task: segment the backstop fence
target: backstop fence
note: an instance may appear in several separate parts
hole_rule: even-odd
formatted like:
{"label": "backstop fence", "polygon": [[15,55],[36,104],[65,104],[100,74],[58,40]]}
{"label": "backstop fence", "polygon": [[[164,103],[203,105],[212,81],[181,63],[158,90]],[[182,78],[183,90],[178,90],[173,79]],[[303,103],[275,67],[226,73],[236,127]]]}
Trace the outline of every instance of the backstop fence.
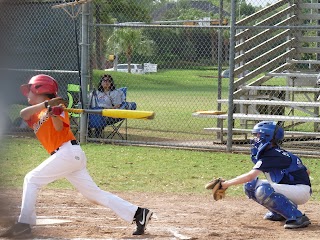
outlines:
{"label": "backstop fence", "polygon": [[319,3],[315,1],[289,0],[271,1],[178,1],[174,2],[134,1],[78,1],[77,5],[69,1],[33,1],[12,0],[1,2],[0,27],[4,37],[0,41],[6,61],[1,62],[4,101],[10,106],[6,111],[6,135],[33,135],[19,116],[19,110],[28,104],[19,91],[19,86],[29,80],[31,76],[41,73],[52,75],[59,81],[59,94],[68,100],[68,107],[90,108],[90,91],[98,88],[99,81],[104,74],[112,75],[117,88],[127,87],[127,101],[137,103],[137,110],[155,111],[154,120],[127,119],[113,136],[108,133],[116,130],[110,126],[105,127],[102,137],[88,137],[87,115],[71,114],[71,124],[76,135],[81,141],[110,142],[125,144],[153,145],[171,147],[227,151],[249,151],[251,129],[258,121],[265,120],[276,121],[284,127],[287,133],[283,142],[285,148],[307,155],[315,154],[319,141],[318,135],[319,97],[316,76],[319,69],[318,51],[319,33]]}

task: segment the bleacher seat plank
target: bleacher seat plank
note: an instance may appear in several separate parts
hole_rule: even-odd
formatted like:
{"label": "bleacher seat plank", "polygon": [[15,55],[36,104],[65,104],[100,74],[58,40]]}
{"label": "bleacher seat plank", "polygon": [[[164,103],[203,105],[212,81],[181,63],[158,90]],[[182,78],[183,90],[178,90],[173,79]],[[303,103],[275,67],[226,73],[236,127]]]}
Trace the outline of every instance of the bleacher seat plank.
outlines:
{"label": "bleacher seat plank", "polygon": [[274,91],[282,91],[299,92],[320,92],[320,88],[305,87],[305,88],[300,87],[296,87],[278,86],[242,86],[241,89],[248,90],[264,90],[269,91],[267,90]]}
{"label": "bleacher seat plank", "polygon": [[[279,115],[275,115],[255,114],[244,114],[236,113],[234,114],[233,115],[233,119],[246,120],[254,120],[261,121],[265,120],[276,121],[284,121],[303,122],[320,122],[320,118],[318,117],[301,117],[295,116]],[[227,114],[215,115],[205,115],[197,113],[193,113],[192,115],[193,117],[202,118],[210,118],[225,119],[229,118]]]}
{"label": "bleacher seat plank", "polygon": [[[255,105],[257,104],[260,105],[285,106],[294,107],[298,106],[305,107],[320,107],[320,102],[309,102],[285,101],[267,100],[255,100],[249,99],[251,100],[239,99],[234,99],[233,102],[235,104]],[[227,99],[218,99],[217,102],[220,103],[228,103],[229,100]]]}
{"label": "bleacher seat plank", "polygon": [[[290,136],[294,135],[309,136],[320,136],[318,132],[310,132],[292,131],[287,131],[286,129],[285,134],[285,135]],[[213,127],[211,128],[204,128],[204,131],[211,132],[220,132],[227,133],[228,131],[228,129],[226,128]],[[231,130],[235,133],[240,133],[247,134],[252,132],[252,129],[246,129],[234,128]]]}
{"label": "bleacher seat plank", "polygon": [[266,74],[267,76],[282,77],[286,77],[303,78],[312,78],[316,79],[318,75],[319,74],[313,73],[283,73],[285,72],[279,73],[271,73],[271,72]]}
{"label": "bleacher seat plank", "polygon": [[318,60],[302,60],[292,59],[287,61],[290,63],[296,63],[311,64],[320,64],[320,61]]}

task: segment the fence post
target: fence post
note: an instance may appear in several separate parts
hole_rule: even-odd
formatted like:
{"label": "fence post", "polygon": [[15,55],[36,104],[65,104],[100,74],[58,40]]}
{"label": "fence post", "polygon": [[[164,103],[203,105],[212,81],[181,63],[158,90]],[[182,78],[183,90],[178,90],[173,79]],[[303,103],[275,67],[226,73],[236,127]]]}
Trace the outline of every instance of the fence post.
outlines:
{"label": "fence post", "polygon": [[[82,16],[81,39],[81,80],[82,78],[81,90],[83,102],[83,104],[82,108],[86,108],[88,104],[87,95],[88,88],[89,68],[89,30],[90,10],[89,6],[90,2],[88,3],[83,4],[82,9]],[[87,114],[82,114],[80,120],[80,140],[81,144],[86,142],[87,124]]]}
{"label": "fence post", "polygon": [[234,1],[231,1],[231,11],[230,32],[230,43],[229,64],[230,69],[229,84],[228,105],[228,124],[227,145],[227,151],[230,152],[232,151],[232,139],[233,119],[233,113],[234,109],[233,102],[234,82],[234,70],[235,46],[236,20],[236,1],[232,0]]}

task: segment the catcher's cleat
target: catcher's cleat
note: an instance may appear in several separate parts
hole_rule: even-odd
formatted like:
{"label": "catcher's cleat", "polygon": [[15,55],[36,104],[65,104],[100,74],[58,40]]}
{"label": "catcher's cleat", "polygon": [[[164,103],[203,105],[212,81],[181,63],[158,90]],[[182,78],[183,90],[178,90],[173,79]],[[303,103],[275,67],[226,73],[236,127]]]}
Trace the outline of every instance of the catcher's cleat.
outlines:
{"label": "catcher's cleat", "polygon": [[0,237],[8,238],[21,239],[25,239],[31,236],[31,228],[29,224],[21,223],[17,222],[19,223],[17,223],[7,230],[7,231],[0,235]]}
{"label": "catcher's cleat", "polygon": [[311,225],[311,223],[308,217],[304,215],[302,215],[302,216],[298,218],[295,220],[287,220],[284,226],[285,229],[291,229],[302,228],[307,227],[310,223]]}
{"label": "catcher's cleat", "polygon": [[282,221],[286,220],[283,216],[277,213],[269,211],[269,212],[266,213],[264,217],[265,220],[276,221]]}
{"label": "catcher's cleat", "polygon": [[143,208],[139,208],[140,212],[140,214],[133,220],[136,222],[137,228],[135,232],[133,232],[133,235],[140,235],[144,234],[144,232],[148,223],[152,216],[153,212],[152,213],[149,209]]}

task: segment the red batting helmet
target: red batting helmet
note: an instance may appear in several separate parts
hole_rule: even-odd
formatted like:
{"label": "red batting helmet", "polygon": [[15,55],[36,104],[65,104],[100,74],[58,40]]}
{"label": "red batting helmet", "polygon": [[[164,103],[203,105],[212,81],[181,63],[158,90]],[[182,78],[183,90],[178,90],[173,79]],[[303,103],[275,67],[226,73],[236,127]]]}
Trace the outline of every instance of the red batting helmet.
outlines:
{"label": "red batting helmet", "polygon": [[21,85],[20,89],[23,95],[26,96],[28,95],[29,91],[31,91],[35,94],[53,94],[57,96],[58,89],[58,85],[55,79],[48,75],[43,74],[39,74],[34,76],[30,79],[28,84],[25,84]]}

